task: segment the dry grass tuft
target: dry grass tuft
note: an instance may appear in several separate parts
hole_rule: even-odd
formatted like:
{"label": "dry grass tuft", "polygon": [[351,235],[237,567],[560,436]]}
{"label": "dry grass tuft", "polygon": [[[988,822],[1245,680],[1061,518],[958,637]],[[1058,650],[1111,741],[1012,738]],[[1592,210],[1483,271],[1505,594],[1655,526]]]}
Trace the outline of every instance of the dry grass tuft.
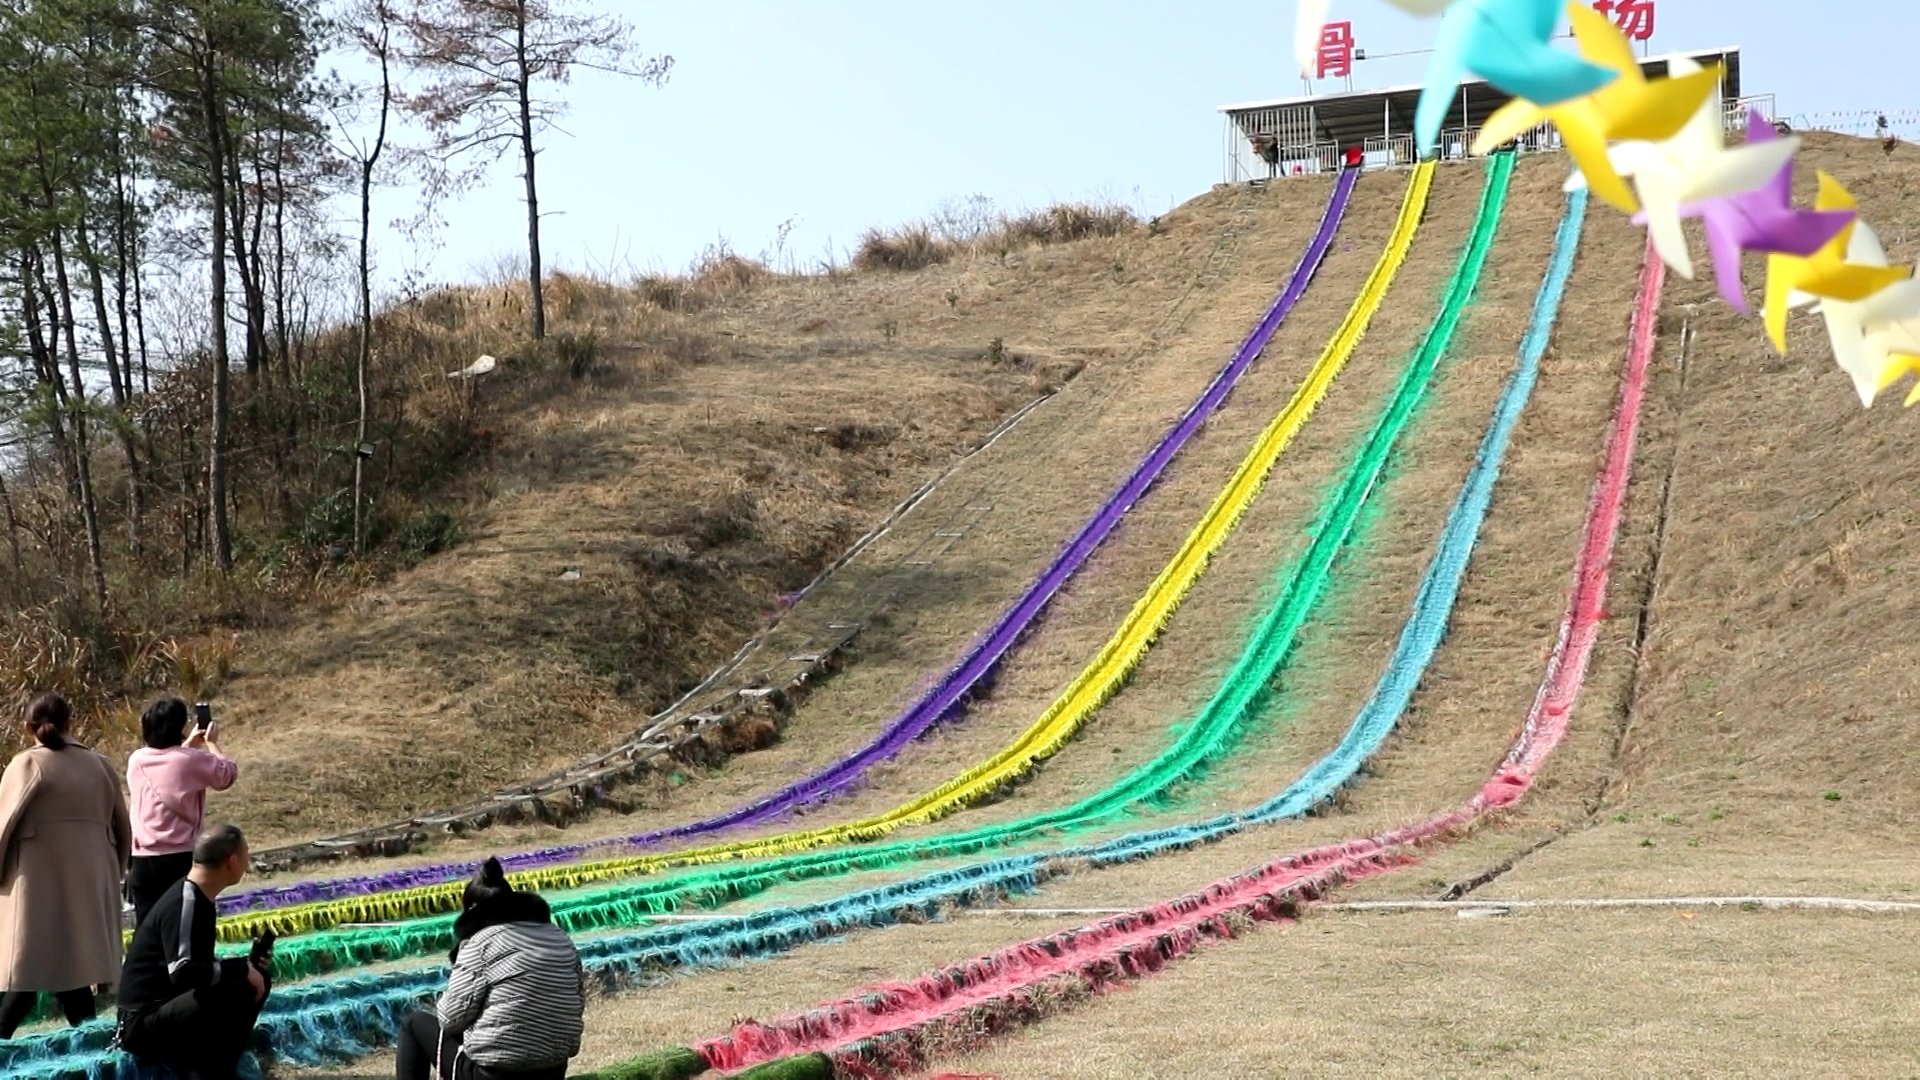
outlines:
{"label": "dry grass tuft", "polygon": [[1123,237],[1140,229],[1139,217],[1121,204],[1067,203],[1011,215],[994,215],[983,202],[961,211],[946,210],[933,221],[912,223],[892,230],[870,229],[864,234],[852,260],[855,269],[870,271],[913,271],[944,263],[964,255],[977,256],[990,252],[1002,260],[1012,251],[1039,246],[1068,244],[1090,239]]}
{"label": "dry grass tuft", "polygon": [[1036,245],[1068,243],[1091,238],[1110,238],[1128,234],[1139,228],[1141,222],[1131,209],[1115,204],[1065,203],[1011,217],[1005,220],[999,232],[1001,237],[1015,245]]}
{"label": "dry grass tuft", "polygon": [[947,262],[956,255],[956,245],[936,235],[932,228],[924,224],[913,224],[892,230],[870,229],[863,234],[853,258],[854,269],[868,271],[914,271]]}
{"label": "dry grass tuft", "polygon": [[765,264],[730,252],[726,252],[697,264],[691,279],[691,289],[708,293],[718,298],[724,298],[747,290],[772,280],[775,275]]}
{"label": "dry grass tuft", "polygon": [[644,275],[636,280],[633,289],[638,299],[643,303],[664,311],[680,311],[689,310],[689,294],[687,284],[682,278],[664,275]]}

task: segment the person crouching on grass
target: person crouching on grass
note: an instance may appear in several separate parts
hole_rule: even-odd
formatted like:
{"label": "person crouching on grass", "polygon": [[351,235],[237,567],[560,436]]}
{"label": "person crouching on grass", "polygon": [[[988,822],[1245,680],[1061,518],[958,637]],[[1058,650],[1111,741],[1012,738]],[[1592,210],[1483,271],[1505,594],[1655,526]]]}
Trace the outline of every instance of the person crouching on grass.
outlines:
{"label": "person crouching on grass", "polygon": [[119,991],[118,1045],[144,1065],[164,1065],[209,1080],[234,1078],[269,991],[271,935],[256,941],[251,957],[218,958],[216,897],[245,878],[250,855],[243,833],[233,825],[219,825],[202,834],[193,847],[191,868],[184,880],[163,896],[136,930],[126,956]]}
{"label": "person crouching on grass", "polygon": [[464,890],[463,909],[455,921],[450,981],[435,1008],[414,1010],[402,1021],[395,1074],[403,1080],[508,1080],[560,1080],[581,1046],[586,984],[580,957],[565,931],[553,924],[548,904],[536,894],[512,889],[497,858],[489,858]]}

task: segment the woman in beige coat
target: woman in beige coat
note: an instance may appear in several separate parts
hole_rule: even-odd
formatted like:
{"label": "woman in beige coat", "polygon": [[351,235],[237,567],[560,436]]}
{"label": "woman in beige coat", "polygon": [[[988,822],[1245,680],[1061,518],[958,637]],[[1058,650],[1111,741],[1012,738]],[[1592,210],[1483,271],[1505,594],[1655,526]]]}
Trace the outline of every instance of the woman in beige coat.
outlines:
{"label": "woman in beige coat", "polygon": [[106,758],[66,739],[71,709],[58,694],[43,694],[30,704],[24,725],[37,744],[13,757],[0,777],[0,985],[7,992],[0,1000],[0,1039],[11,1038],[44,992],[55,994],[69,1023],[77,1027],[95,1014],[94,988],[116,981],[122,958],[120,889],[131,853],[131,825],[116,771]]}

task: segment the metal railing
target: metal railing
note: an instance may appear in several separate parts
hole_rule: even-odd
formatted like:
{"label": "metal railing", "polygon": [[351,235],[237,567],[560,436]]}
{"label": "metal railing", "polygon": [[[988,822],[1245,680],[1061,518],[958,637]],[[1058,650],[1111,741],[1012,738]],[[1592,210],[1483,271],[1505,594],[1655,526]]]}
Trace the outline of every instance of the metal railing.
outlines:
{"label": "metal railing", "polygon": [[1364,140],[1362,157],[1365,168],[1387,168],[1415,163],[1419,159],[1414,147],[1414,138],[1410,135],[1396,135],[1394,136],[1370,137]]}
{"label": "metal railing", "polygon": [[1776,120],[1782,119],[1775,110],[1775,95],[1771,94],[1745,96],[1725,105],[1723,125],[1726,132],[1741,132],[1747,128],[1749,110],[1757,108],[1767,119]]}
{"label": "metal railing", "polygon": [[[1260,110],[1276,126],[1265,130],[1249,125],[1247,116],[1237,124],[1229,123],[1228,182],[1244,182],[1275,177],[1318,175],[1339,169],[1345,149],[1331,142],[1301,142],[1287,136],[1293,132],[1288,109]],[[1893,129],[1920,130],[1920,111],[1880,112],[1864,110],[1857,113],[1805,114],[1786,119],[1796,129],[1836,130],[1856,134],[1870,134],[1878,117],[1886,114]],[[1370,170],[1409,166],[1419,160],[1411,134],[1367,137],[1362,144],[1362,167]],[[1756,108],[1769,118],[1777,118],[1775,94],[1755,94],[1725,104],[1723,119],[1728,132],[1745,130],[1748,109]],[[1549,122],[1516,135],[1510,145],[1521,154],[1563,151],[1565,143],[1558,129]],[[1470,159],[1479,128],[1461,127],[1442,130],[1435,150],[1442,162]],[[1269,139],[1280,144],[1277,165],[1270,166],[1253,147],[1254,138]]]}

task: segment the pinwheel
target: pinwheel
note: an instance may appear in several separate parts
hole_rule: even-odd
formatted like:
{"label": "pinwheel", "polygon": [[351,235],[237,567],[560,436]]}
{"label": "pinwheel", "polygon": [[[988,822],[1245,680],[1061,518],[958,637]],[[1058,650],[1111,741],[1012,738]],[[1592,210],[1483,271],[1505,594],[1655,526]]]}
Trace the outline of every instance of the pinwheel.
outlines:
{"label": "pinwheel", "polygon": [[[1861,301],[1909,276],[1908,271],[1886,266],[1884,257],[1874,264],[1864,265],[1848,260],[1854,231],[1865,223],[1854,222],[1841,229],[1831,240],[1810,256],[1802,257],[1785,254],[1769,254],[1762,316],[1767,334],[1777,353],[1786,353],[1786,327],[1789,309],[1811,304],[1822,298],[1845,302]],[[1832,176],[1820,170],[1814,209],[1824,211],[1854,211],[1858,206],[1849,192]]]}
{"label": "pinwheel", "polygon": [[[1687,278],[1694,273],[1681,222],[1682,204],[1754,191],[1789,165],[1801,142],[1797,136],[1760,141],[1729,149],[1724,144],[1724,126],[1718,101],[1704,102],[1672,137],[1659,141],[1629,141],[1613,147],[1608,156],[1615,172],[1630,178],[1645,209],[1642,215],[1655,249],[1671,269]],[[1669,65],[1677,80],[1703,71],[1692,59],[1677,57]]]}
{"label": "pinwheel", "polygon": [[[1851,377],[1863,405],[1871,405],[1879,389],[1882,374],[1895,354],[1920,354],[1920,282],[1912,278],[1909,270],[1901,269],[1899,279],[1859,300],[1821,299],[1815,309],[1825,321],[1836,364]],[[1886,253],[1873,229],[1863,221],[1854,222],[1846,258],[1851,265],[1863,267],[1886,267]]]}
{"label": "pinwheel", "polygon": [[[1890,388],[1903,377],[1910,374],[1920,376],[1920,355],[1905,353],[1894,353],[1889,355],[1888,361],[1882,368],[1876,384],[1876,392],[1882,392]],[[1920,379],[1910,387],[1902,406],[1910,408],[1920,402]]]}
{"label": "pinwheel", "polygon": [[1459,83],[1471,70],[1505,92],[1549,106],[1590,94],[1613,81],[1616,75],[1604,67],[1554,48],[1550,42],[1561,12],[1561,0],[1459,0],[1447,8],[1438,31],[1435,50],[1416,111],[1415,133],[1422,156],[1432,150]]}
{"label": "pinwheel", "polygon": [[1638,209],[1638,202],[1610,160],[1607,139],[1662,140],[1674,135],[1697,114],[1718,83],[1718,69],[1699,70],[1676,77],[1646,80],[1625,36],[1601,14],[1576,3],[1569,5],[1569,13],[1583,56],[1609,68],[1616,77],[1601,89],[1558,105],[1540,103],[1522,96],[1501,107],[1486,121],[1472,149],[1478,155],[1549,119],[1558,127],[1572,157],[1595,195],[1629,213]]}
{"label": "pinwheel", "polygon": [[[1680,216],[1702,220],[1720,294],[1731,306],[1744,314],[1748,312],[1741,263],[1746,250],[1809,257],[1843,231],[1855,218],[1854,210],[1796,210],[1791,206],[1793,166],[1790,160],[1776,171],[1770,181],[1753,190],[1682,206]],[[1779,138],[1771,122],[1757,110],[1748,111],[1748,141],[1750,145],[1774,141]],[[1644,211],[1634,218],[1637,224],[1647,219]]]}

